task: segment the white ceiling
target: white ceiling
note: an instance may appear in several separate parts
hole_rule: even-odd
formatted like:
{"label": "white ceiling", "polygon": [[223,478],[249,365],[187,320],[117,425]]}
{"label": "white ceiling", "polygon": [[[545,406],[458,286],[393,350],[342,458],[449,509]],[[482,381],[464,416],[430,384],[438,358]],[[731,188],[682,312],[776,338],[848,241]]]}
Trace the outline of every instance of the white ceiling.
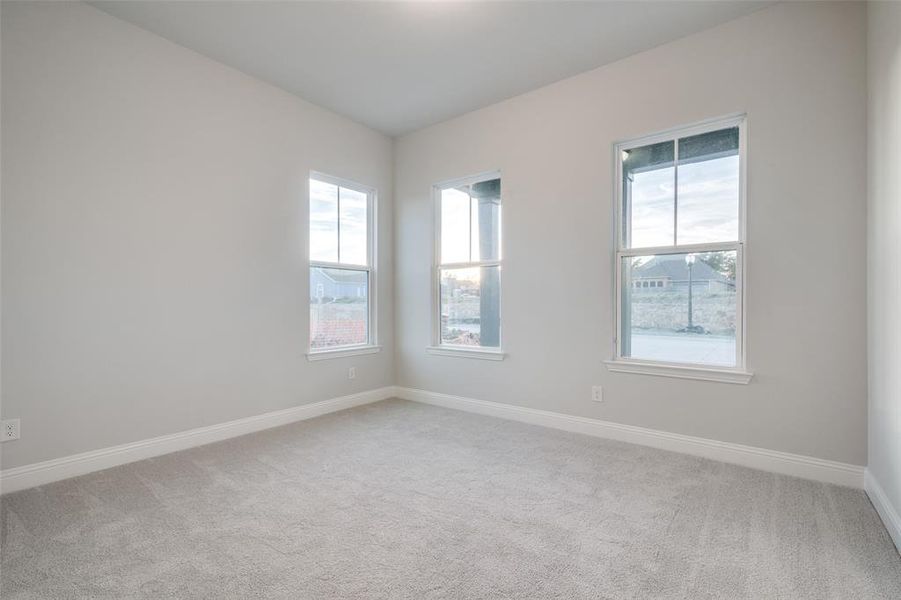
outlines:
{"label": "white ceiling", "polygon": [[599,66],[752,12],[772,2],[738,1],[478,2],[249,2],[144,0],[90,2],[100,9],[387,134],[403,134]]}

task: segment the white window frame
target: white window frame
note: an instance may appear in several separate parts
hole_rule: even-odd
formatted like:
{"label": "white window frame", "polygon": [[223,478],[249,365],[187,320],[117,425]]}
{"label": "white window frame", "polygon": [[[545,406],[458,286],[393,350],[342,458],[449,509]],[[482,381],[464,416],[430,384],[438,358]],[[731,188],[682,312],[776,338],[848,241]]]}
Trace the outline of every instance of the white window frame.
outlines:
{"label": "white window frame", "polygon": [[[745,113],[684,126],[614,144],[614,218],[615,224],[614,281],[614,320],[613,359],[605,361],[609,371],[742,384],[749,383],[753,374],[747,368],[747,271],[746,267],[747,227],[746,211],[747,195],[747,121]],[[736,251],[736,306],[737,316],[736,341],[736,366],[724,368],[700,364],[636,359],[622,356],[622,264],[625,257],[638,256],[712,252],[710,251]],[[625,247],[623,191],[623,168],[622,159],[624,151],[661,142],[674,141],[675,160],[678,165],[678,139],[738,126],[739,134],[739,226],[738,241],[638,248]]]}
{"label": "white window frame", "polygon": [[[368,339],[366,343],[313,349],[308,331],[308,345],[307,360],[312,361],[377,353],[382,349],[378,344],[377,301],[377,250],[378,246],[377,235],[378,225],[377,208],[377,189],[350,180],[329,175],[316,171],[311,171],[307,180],[307,214],[309,219],[309,208],[311,203],[310,180],[314,179],[318,181],[365,194],[367,198],[367,265],[359,265],[347,263],[311,260],[310,256],[309,229],[309,220],[307,221],[307,281],[313,268],[326,268],[363,271],[368,272]],[[340,232],[340,194],[338,211]],[[309,320],[310,307],[308,304],[307,315]],[[340,252],[340,233],[339,235],[339,254]]]}
{"label": "white window frame", "polygon": [[501,276],[499,294],[501,306],[499,308],[500,320],[500,344],[498,348],[468,346],[443,343],[441,339],[441,316],[440,275],[441,269],[472,268],[495,266],[502,268],[504,253],[503,248],[505,236],[501,233],[499,243],[499,259],[493,260],[451,263],[441,264],[441,192],[445,189],[479,183],[496,179],[501,179],[501,216],[500,231],[503,232],[504,210],[504,187],[500,170],[489,171],[466,177],[448,180],[434,184],[432,188],[433,236],[432,271],[430,280],[431,294],[431,344],[426,347],[427,353],[438,356],[472,358],[486,360],[501,361],[507,356],[502,347],[504,343],[503,326],[503,275]]}

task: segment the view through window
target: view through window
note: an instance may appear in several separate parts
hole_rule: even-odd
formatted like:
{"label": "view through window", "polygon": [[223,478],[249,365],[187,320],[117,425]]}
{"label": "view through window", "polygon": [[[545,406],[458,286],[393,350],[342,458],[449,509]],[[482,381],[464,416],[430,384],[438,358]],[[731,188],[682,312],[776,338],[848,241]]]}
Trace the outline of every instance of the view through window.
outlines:
{"label": "view through window", "polygon": [[371,217],[373,193],[361,187],[355,188],[323,176],[315,176],[310,179],[309,235],[310,243],[310,345],[312,351],[370,344],[370,291],[372,284],[371,253]]}
{"label": "view through window", "polygon": [[617,149],[619,171],[622,175],[618,253],[618,311],[619,317],[618,358],[724,367],[741,367],[741,263],[742,259],[741,188],[741,121],[728,123],[634,144],[621,144]]}
{"label": "view through window", "polygon": [[501,348],[500,295],[501,257],[501,180],[495,177],[438,189],[438,265],[436,270],[438,291],[439,345]]}

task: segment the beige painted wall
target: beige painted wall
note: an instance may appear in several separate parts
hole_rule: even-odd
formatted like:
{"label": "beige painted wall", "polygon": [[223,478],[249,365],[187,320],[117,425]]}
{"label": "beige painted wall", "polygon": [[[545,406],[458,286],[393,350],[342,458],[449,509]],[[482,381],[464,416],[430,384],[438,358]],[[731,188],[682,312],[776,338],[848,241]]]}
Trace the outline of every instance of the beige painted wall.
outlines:
{"label": "beige painted wall", "polygon": [[[743,18],[401,138],[396,145],[396,291],[398,384],[859,464],[866,464],[866,82],[865,5],[857,3],[779,4]],[[748,236],[749,364],[756,376],[749,386],[609,373],[601,361],[611,357],[613,332],[612,142],[736,112],[748,113]],[[496,362],[427,355],[424,348],[430,343],[431,184],[494,169],[502,170],[504,204],[503,331],[508,359]],[[590,401],[591,384],[604,385],[606,403]],[[562,297],[560,289],[578,289]]]}
{"label": "beige painted wall", "polygon": [[869,392],[869,471],[877,480],[897,513],[901,515],[901,3],[887,2],[871,2],[868,8],[868,76],[869,97],[868,200],[869,275],[868,280]]}
{"label": "beige painted wall", "polygon": [[[3,445],[3,469],[393,384],[392,140],[80,3],[4,4],[2,26],[2,343],[3,417],[22,419],[22,439]],[[385,350],[378,355],[309,363],[304,357],[308,342],[306,240],[306,179],[311,168],[371,185],[380,189],[379,328]],[[349,365],[357,366],[357,379],[346,379]]]}

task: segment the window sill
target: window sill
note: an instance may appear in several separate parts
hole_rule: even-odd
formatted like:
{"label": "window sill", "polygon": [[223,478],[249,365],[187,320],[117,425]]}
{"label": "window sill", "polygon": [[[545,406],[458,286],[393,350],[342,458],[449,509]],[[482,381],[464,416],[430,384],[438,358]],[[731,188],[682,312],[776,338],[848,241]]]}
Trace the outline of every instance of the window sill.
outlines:
{"label": "window sill", "polygon": [[660,363],[625,360],[604,360],[609,371],[645,375],[709,381],[744,385],[748,384],[753,376],[753,373],[738,369],[724,369],[712,367],[681,365],[672,365]]}
{"label": "window sill", "polygon": [[307,353],[307,361],[315,361],[355,356],[378,353],[382,347],[378,345],[367,345],[323,350],[311,351]]}
{"label": "window sill", "polygon": [[493,350],[478,348],[450,347],[445,346],[427,346],[426,351],[430,354],[440,356],[446,356],[462,358],[469,358],[498,361],[504,360],[506,354],[500,350]]}

